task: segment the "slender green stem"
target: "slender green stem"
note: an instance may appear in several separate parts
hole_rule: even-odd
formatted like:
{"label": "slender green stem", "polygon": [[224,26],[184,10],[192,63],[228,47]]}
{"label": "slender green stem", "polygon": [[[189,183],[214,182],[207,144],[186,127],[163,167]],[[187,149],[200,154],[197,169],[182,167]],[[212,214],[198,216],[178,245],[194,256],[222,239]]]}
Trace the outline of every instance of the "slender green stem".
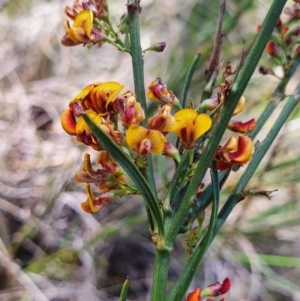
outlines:
{"label": "slender green stem", "polygon": [[190,183],[180,207],[174,218],[172,225],[166,235],[167,241],[174,241],[183,222],[189,210],[189,202],[195,194],[197,188],[204,176],[224,133],[236,106],[246,87],[251,77],[271,35],[278,19],[287,0],[275,0],[272,5],[268,13],[259,33],[239,74],[236,81],[233,85],[232,91],[228,101],[224,106],[219,119],[211,133],[211,137],[201,157],[196,171]]}
{"label": "slender green stem", "polygon": [[156,250],[155,257],[152,288],[151,301],[165,300],[165,296],[168,277],[169,268],[171,252],[171,248],[158,249],[158,247]]}
{"label": "slender green stem", "polygon": [[136,0],[132,1],[128,0],[128,4],[127,9],[128,7],[129,21],[129,27],[131,46],[132,63],[134,80],[135,90],[139,103],[140,102],[143,109],[147,116],[147,109],[145,93],[144,80],[143,59],[142,55],[142,51],[140,43],[140,39],[139,16],[139,1]]}
{"label": "slender green stem", "polygon": [[230,213],[238,202],[242,199],[242,191],[246,186],[268,150],[284,124],[299,102],[300,98],[300,85],[299,83],[293,96],[290,97],[278,118],[277,119],[269,133],[263,142],[258,145],[252,159],[248,165],[245,171],[236,185],[231,194],[219,213],[217,222],[213,233],[213,237],[217,234],[219,230],[222,226]]}
{"label": "slender green stem", "polygon": [[[127,6],[129,18],[129,27],[131,46],[131,50],[133,73],[134,79],[135,91],[138,101],[140,102],[143,109],[147,119],[147,107],[145,94],[144,79],[143,59],[142,55],[142,51],[140,43],[139,13],[139,1],[135,0],[128,0],[128,4]],[[147,156],[147,165],[148,167],[146,172],[150,187],[151,187],[154,193],[156,193],[156,189],[153,168],[152,157],[149,153]],[[145,121],[141,124],[146,124],[146,119]]]}
{"label": "slender green stem", "polygon": [[213,195],[212,210],[209,224],[208,229],[203,239],[194,252],[192,256],[177,280],[169,294],[167,301],[181,301],[185,295],[188,288],[195,275],[203,257],[206,251],[209,246],[211,241],[214,228],[217,218],[218,209],[219,203],[219,188],[218,171],[215,160],[212,164],[211,176],[213,189]]}

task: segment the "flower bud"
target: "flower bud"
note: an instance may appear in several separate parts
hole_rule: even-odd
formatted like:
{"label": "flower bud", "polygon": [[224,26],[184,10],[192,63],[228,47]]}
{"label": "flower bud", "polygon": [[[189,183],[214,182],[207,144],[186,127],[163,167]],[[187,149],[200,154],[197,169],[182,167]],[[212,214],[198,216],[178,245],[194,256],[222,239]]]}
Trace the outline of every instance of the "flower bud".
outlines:
{"label": "flower bud", "polygon": [[231,284],[229,278],[225,278],[223,282],[221,282],[223,283],[217,282],[206,287],[202,292],[202,296],[219,296],[224,294],[228,292],[230,288]]}
{"label": "flower bud", "polygon": [[272,70],[269,68],[263,66],[259,66],[258,72],[263,75],[268,75],[268,74],[272,75],[274,74]]}
{"label": "flower bud", "polygon": [[162,154],[164,155],[172,158],[178,162],[180,162],[180,157],[178,149],[170,142],[165,140],[164,147]]}
{"label": "flower bud", "polygon": [[201,109],[206,110],[212,111],[213,110],[219,105],[219,100],[218,96],[214,96],[210,98],[205,100],[201,103]]}
{"label": "flower bud", "polygon": [[145,50],[144,51],[144,52],[149,51],[159,52],[163,52],[166,46],[166,43],[164,42],[158,42],[160,43],[156,43],[151,46]]}

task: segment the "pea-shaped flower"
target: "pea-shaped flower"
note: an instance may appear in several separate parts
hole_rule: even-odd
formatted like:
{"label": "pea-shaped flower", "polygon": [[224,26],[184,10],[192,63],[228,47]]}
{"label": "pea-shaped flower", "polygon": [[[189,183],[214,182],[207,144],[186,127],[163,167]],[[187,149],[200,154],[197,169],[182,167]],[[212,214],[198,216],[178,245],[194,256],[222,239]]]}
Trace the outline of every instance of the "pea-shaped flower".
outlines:
{"label": "pea-shaped flower", "polygon": [[165,138],[162,133],[156,130],[152,130],[139,126],[135,125],[131,125],[126,133],[126,138],[127,144],[139,154],[142,155],[146,155],[149,153],[161,154],[164,148]]}
{"label": "pea-shaped flower", "polygon": [[197,139],[207,132],[211,127],[212,121],[210,117],[206,114],[198,114],[197,110],[189,109],[184,109],[177,112],[174,116],[175,122],[172,129],[170,130],[180,137],[183,147],[187,149],[191,149],[195,147],[195,143]]}

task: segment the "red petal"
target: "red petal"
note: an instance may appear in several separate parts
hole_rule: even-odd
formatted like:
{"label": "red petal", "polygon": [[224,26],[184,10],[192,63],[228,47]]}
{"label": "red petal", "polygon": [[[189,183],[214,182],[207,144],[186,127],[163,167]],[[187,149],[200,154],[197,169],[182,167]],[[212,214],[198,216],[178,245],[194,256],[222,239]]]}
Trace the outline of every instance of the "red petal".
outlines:
{"label": "red petal", "polygon": [[68,134],[72,135],[76,135],[76,121],[74,116],[71,110],[67,110],[63,112],[61,116],[61,124],[63,128]]}
{"label": "red petal", "polygon": [[241,133],[252,132],[256,126],[256,122],[255,119],[251,119],[251,120],[245,122],[237,121],[232,121],[228,124],[227,128],[231,130],[232,131]]}

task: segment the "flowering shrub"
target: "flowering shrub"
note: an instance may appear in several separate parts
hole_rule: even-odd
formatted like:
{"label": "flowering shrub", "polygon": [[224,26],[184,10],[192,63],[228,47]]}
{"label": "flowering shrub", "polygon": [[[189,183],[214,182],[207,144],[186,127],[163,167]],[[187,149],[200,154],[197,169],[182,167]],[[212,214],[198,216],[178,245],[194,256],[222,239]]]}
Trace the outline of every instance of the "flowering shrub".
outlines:
{"label": "flowering shrub", "polygon": [[[117,82],[96,82],[88,85],[70,101],[69,106],[61,115],[62,128],[69,134],[76,137],[77,141],[91,147],[98,155],[96,162],[91,162],[90,155],[85,153],[83,168],[75,175],[75,180],[86,184],[87,199],[80,205],[86,213],[95,213],[112,202],[115,197],[140,194],[144,199],[150,227],[151,238],[156,247],[156,255],[153,278],[152,301],[165,300],[169,263],[175,239],[179,233],[191,231],[187,245],[190,259],[170,292],[166,300],[182,300],[208,247],[236,204],[249,194],[269,196],[270,192],[244,189],[268,149],[299,99],[299,91],[292,96],[265,140],[254,149],[253,141],[271,113],[269,107],[256,122],[256,117],[249,120],[231,120],[248,106],[243,93],[264,49],[271,57],[270,63],[282,66],[285,75],[281,80],[280,90],[283,95],[285,87],[299,63],[299,18],[299,2],[295,1],[293,8],[284,9],[291,18],[284,26],[278,19],[286,1],[275,0],[245,61],[243,56],[234,71],[229,61],[223,69],[220,59],[220,51],[222,43],[222,23],[225,11],[225,1],[221,6],[214,48],[209,66],[204,77],[207,83],[204,90],[198,93],[202,95],[200,101],[192,100],[187,104],[186,97],[193,73],[200,58],[198,53],[188,72],[181,97],[174,94],[159,77],[148,85],[148,100],[156,101],[157,111],[151,115],[147,105],[143,76],[143,54],[147,51],[162,52],[166,46],[165,42],[157,43],[144,50],[140,48],[139,29],[139,14],[141,9],[138,1],[128,1],[127,12],[122,18],[117,31],[111,24],[107,2],[99,0],[78,0],[65,9],[66,14],[74,22],[65,21],[66,35],[61,39],[64,46],[75,46],[81,44],[91,47],[109,43],[121,51],[129,53],[132,57],[135,91],[122,92],[125,86]],[[158,199],[153,169],[152,154],[172,159],[175,168],[164,199]],[[199,287],[187,296],[187,301],[206,300],[225,294],[230,289],[230,281],[227,277],[223,282],[209,285],[201,292]],[[236,171],[248,163],[248,165],[220,211],[218,196],[231,172]],[[201,229],[204,211],[212,203],[212,208],[207,229]],[[226,129],[234,132],[222,147],[220,142]],[[126,279],[120,299],[125,300],[129,283]],[[274,75],[270,67],[260,67],[261,73]],[[210,183],[202,183],[204,176],[209,169],[211,178]],[[198,219],[198,227],[192,227]],[[200,228],[202,235],[196,234]]]}

